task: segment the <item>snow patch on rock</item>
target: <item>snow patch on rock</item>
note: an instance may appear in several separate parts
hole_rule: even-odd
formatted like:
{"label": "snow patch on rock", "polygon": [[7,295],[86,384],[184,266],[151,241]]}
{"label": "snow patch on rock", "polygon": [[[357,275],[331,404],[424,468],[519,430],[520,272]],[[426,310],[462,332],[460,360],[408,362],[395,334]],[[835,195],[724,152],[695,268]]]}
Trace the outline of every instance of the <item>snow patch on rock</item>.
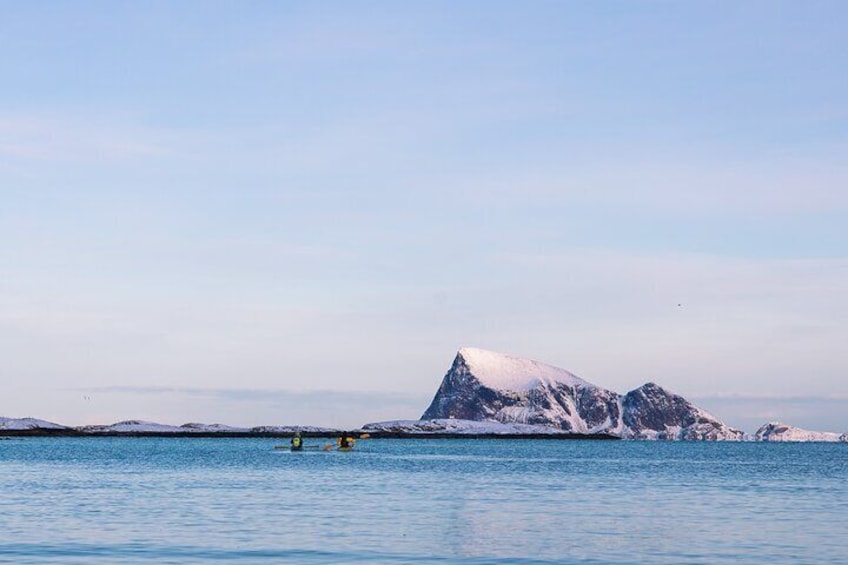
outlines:
{"label": "snow patch on rock", "polygon": [[482,349],[465,347],[461,349],[458,353],[464,360],[469,370],[482,385],[498,390],[518,392],[526,392],[541,386],[549,386],[560,383],[573,387],[588,386],[595,386],[565,370],[547,364]]}
{"label": "snow patch on rock", "polygon": [[782,442],[844,442],[848,441],[848,433],[822,432],[808,430],[787,425],[780,422],[770,422],[760,427],[756,432],[753,438],[757,441]]}
{"label": "snow patch on rock", "polygon": [[256,433],[261,434],[265,433],[280,434],[290,434],[298,431],[302,433],[337,435],[341,430],[334,428],[311,426],[298,426],[288,425],[286,426],[262,426],[254,427],[249,430],[252,433]]}
{"label": "snow patch on rock", "polygon": [[14,418],[0,417],[0,430],[13,430],[17,431],[34,430],[42,429],[43,430],[59,430],[68,429],[68,427],[51,422],[34,418]]}

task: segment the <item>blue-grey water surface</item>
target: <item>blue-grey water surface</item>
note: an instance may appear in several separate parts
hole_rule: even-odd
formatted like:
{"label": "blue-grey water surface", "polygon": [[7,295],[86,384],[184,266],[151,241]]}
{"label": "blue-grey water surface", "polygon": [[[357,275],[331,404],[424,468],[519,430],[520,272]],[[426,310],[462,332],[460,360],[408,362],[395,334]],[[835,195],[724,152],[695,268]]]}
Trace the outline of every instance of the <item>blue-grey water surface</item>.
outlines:
{"label": "blue-grey water surface", "polygon": [[18,438],[0,441],[0,563],[30,564],[255,563],[401,563],[750,564],[848,563],[848,444],[687,443],[525,440],[361,440],[353,453],[310,451],[299,453],[273,449],[287,440],[247,439],[101,438]]}

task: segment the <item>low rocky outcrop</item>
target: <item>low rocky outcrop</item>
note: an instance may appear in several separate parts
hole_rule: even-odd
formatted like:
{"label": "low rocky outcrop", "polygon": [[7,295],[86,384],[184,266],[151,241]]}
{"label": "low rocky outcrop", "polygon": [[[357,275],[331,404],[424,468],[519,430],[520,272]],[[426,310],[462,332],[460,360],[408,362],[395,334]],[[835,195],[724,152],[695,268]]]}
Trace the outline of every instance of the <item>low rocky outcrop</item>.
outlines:
{"label": "low rocky outcrop", "polygon": [[44,420],[29,417],[25,418],[14,418],[0,417],[0,433],[4,434],[25,435],[45,435],[68,432],[73,432],[72,428]]}
{"label": "low rocky outcrop", "polygon": [[753,438],[757,441],[780,442],[848,442],[848,433],[841,434],[833,432],[825,432],[813,431],[787,425],[780,422],[771,422],[761,426],[755,433]]}

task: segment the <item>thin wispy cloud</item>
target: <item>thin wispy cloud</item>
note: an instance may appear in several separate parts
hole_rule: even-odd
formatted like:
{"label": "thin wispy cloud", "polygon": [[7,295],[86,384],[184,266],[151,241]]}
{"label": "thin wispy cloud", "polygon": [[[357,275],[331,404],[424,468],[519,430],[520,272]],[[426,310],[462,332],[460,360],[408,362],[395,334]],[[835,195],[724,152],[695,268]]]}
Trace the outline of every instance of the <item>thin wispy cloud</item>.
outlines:
{"label": "thin wispy cloud", "polygon": [[192,421],[244,426],[277,425],[321,425],[339,427],[358,427],[369,422],[396,419],[415,419],[421,415],[430,401],[429,397],[389,391],[333,390],[226,389],[193,387],[145,386],[97,386],[67,389],[75,398],[75,403],[83,408],[86,414],[84,424],[110,423],[105,411],[107,406],[109,414],[120,408],[127,418],[150,420],[174,425]]}
{"label": "thin wispy cloud", "polygon": [[238,389],[202,388],[157,386],[104,386],[102,387],[85,387],[70,389],[90,395],[105,394],[173,395],[213,398],[225,400],[271,403],[278,402],[323,402],[336,403],[341,402],[364,403],[387,403],[420,407],[421,396],[394,391],[327,390]]}
{"label": "thin wispy cloud", "polygon": [[0,160],[65,165],[71,164],[120,163],[142,160],[150,160],[169,154],[172,141],[167,138],[166,132],[141,127],[130,123],[122,125],[99,116],[75,116],[66,114],[52,113],[27,117],[0,117]]}

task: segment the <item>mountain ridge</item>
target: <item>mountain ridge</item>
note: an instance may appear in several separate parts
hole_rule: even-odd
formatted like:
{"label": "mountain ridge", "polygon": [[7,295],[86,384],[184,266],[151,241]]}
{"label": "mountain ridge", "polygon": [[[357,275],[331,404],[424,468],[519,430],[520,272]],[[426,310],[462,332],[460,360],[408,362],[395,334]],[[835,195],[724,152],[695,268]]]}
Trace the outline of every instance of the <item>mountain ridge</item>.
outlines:
{"label": "mountain ridge", "polygon": [[684,398],[650,382],[623,395],[591,383],[563,369],[535,361],[475,348],[464,347],[459,350],[432,401],[420,420],[450,419],[481,420],[549,426],[571,433],[584,434],[608,434],[627,439],[645,439],[744,440],[744,432],[728,426],[706,411],[695,406]]}

